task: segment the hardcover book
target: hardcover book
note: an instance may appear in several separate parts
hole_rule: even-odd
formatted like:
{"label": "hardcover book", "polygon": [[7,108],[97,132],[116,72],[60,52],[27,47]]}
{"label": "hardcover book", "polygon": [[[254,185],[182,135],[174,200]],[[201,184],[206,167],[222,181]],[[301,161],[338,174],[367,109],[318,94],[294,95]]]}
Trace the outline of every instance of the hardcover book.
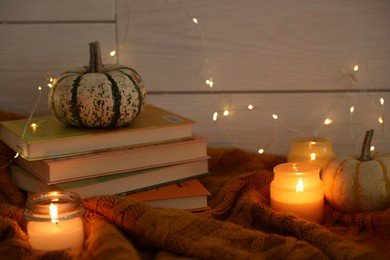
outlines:
{"label": "hardcover book", "polygon": [[208,208],[207,198],[210,194],[209,192],[198,179],[190,179],[192,180],[185,181],[163,186],[156,188],[134,193],[127,195],[127,197],[137,200],[141,201],[151,206],[156,207],[175,208],[194,211],[203,210]]}
{"label": "hardcover book", "polygon": [[36,117],[31,119],[23,119],[0,122],[0,139],[26,160],[37,160],[67,156],[86,153],[92,151],[142,145],[191,138],[194,121],[152,105],[147,104],[139,116],[128,126],[117,128],[82,128],[67,126],[53,116]]}
{"label": "hardcover book", "polygon": [[51,185],[49,185],[39,179],[26,169],[18,165],[11,166],[11,175],[15,185],[24,190],[33,193],[37,193],[55,190],[66,190],[75,192],[83,198],[101,195],[111,195],[136,192],[157,187],[175,182],[186,180],[201,176],[208,175],[208,166],[207,159],[204,159],[178,164],[141,170],[85,179],[81,180],[73,181]]}
{"label": "hardcover book", "polygon": [[16,158],[16,162],[28,170],[47,184],[52,184],[74,180],[125,172],[187,162],[190,161],[207,158],[207,139],[200,136],[194,135],[192,139],[130,148],[119,149],[99,151],[93,153],[52,159],[32,161],[28,161],[20,157]]}

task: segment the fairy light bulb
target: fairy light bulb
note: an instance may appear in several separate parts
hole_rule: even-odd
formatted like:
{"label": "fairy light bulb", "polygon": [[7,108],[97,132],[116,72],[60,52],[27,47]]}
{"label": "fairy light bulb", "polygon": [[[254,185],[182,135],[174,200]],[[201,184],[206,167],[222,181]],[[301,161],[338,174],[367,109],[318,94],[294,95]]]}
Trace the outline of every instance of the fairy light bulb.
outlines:
{"label": "fairy light bulb", "polygon": [[46,85],[50,88],[54,87],[53,86],[54,78],[53,77],[49,77],[48,84]]}
{"label": "fairy light bulb", "polygon": [[30,126],[34,132],[35,132],[37,128],[37,124],[36,123],[32,123]]}
{"label": "fairy light bulb", "polygon": [[354,65],[353,71],[354,70],[356,73],[359,69],[359,65],[358,64]]}
{"label": "fairy light bulb", "polygon": [[223,115],[225,116],[227,116],[231,113],[227,110],[224,110]]}
{"label": "fairy light bulb", "polygon": [[276,120],[278,119],[278,115],[276,114],[272,114],[273,119]]}
{"label": "fairy light bulb", "polygon": [[214,122],[218,120],[218,115],[219,113],[218,112],[214,112],[213,115],[213,120]]}
{"label": "fairy light bulb", "polygon": [[196,24],[198,24],[198,19],[196,18],[192,18],[192,21]]}
{"label": "fairy light bulb", "polygon": [[332,124],[333,120],[329,118],[327,118],[325,119],[323,124],[325,125],[329,125]]}
{"label": "fairy light bulb", "polygon": [[352,105],[350,108],[350,113],[353,114],[355,109],[354,105],[353,107]]}
{"label": "fairy light bulb", "polygon": [[208,79],[205,81],[207,85],[211,88],[212,88],[214,83],[213,82],[212,78],[211,78],[209,79]]}
{"label": "fairy light bulb", "polygon": [[264,153],[264,149],[262,148],[261,147],[258,151],[259,154],[263,154]]}
{"label": "fairy light bulb", "polygon": [[383,116],[379,116],[378,118],[378,122],[381,124],[385,123],[384,122],[384,120]]}
{"label": "fairy light bulb", "polygon": [[250,110],[254,109],[254,106],[250,104],[248,106],[249,111]]}
{"label": "fairy light bulb", "polygon": [[370,148],[370,151],[374,151],[375,150],[375,146],[372,145]]}
{"label": "fairy light bulb", "polygon": [[108,54],[112,57],[116,55],[116,50],[112,50],[112,51]]}

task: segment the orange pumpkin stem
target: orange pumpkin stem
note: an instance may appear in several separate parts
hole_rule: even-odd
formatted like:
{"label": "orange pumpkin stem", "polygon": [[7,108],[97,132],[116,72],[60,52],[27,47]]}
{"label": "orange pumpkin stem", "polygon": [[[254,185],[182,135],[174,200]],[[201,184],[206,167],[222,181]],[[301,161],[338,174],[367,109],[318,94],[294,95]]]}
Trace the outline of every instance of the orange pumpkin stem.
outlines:
{"label": "orange pumpkin stem", "polygon": [[371,129],[366,132],[362,148],[361,155],[358,159],[358,160],[363,162],[368,161],[373,159],[371,156],[371,142],[373,137],[374,131],[375,130]]}
{"label": "orange pumpkin stem", "polygon": [[88,72],[91,73],[100,73],[102,70],[102,66],[103,68],[101,57],[100,46],[99,42],[96,41],[94,42],[89,43],[90,57],[89,64],[89,68]]}

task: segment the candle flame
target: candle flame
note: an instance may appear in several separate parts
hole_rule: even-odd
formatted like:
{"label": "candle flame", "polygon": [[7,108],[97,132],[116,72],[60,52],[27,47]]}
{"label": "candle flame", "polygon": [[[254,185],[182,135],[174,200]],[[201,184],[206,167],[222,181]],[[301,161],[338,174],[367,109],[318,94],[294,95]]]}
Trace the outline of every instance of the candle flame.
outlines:
{"label": "candle flame", "polygon": [[310,155],[310,159],[313,161],[317,160],[316,159],[316,153],[311,153]]}
{"label": "candle flame", "polygon": [[51,222],[54,223],[58,223],[58,208],[55,204],[51,203],[50,206],[50,210]]}
{"label": "candle flame", "polygon": [[304,186],[303,183],[302,178],[299,178],[299,180],[296,186],[296,193],[301,192],[305,191],[304,190]]}

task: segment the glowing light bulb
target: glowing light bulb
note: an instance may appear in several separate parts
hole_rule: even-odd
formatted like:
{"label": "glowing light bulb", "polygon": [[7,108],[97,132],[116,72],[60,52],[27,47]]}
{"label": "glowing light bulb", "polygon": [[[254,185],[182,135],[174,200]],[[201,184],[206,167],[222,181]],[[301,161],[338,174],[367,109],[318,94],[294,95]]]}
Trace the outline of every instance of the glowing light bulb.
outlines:
{"label": "glowing light bulb", "polygon": [[53,77],[49,77],[49,81],[47,85],[50,89],[51,88],[53,87],[54,79]]}
{"label": "glowing light bulb", "polygon": [[41,91],[42,89],[42,87],[40,86],[38,86],[38,91]]}
{"label": "glowing light bulb", "polygon": [[108,54],[112,57],[116,55],[116,50],[112,50],[112,51]]}
{"label": "glowing light bulb", "polygon": [[198,19],[196,18],[192,18],[192,21],[196,24],[198,24]]}
{"label": "glowing light bulb", "polygon": [[250,110],[254,109],[254,106],[250,104],[248,106],[249,111]]}
{"label": "glowing light bulb", "polygon": [[37,124],[35,123],[33,123],[30,125],[33,131],[35,132],[37,128]]}
{"label": "glowing light bulb", "polygon": [[228,110],[224,110],[223,114],[224,116],[228,116],[229,115],[229,111]]}
{"label": "glowing light bulb", "polygon": [[211,88],[213,87],[213,81],[211,77],[210,79],[208,79],[205,81],[207,85]]}
{"label": "glowing light bulb", "polygon": [[218,117],[218,112],[214,112],[213,115],[213,120],[214,122],[217,121]]}
{"label": "glowing light bulb", "polygon": [[264,153],[264,149],[260,148],[258,151],[259,154],[263,154]]}
{"label": "glowing light bulb", "polygon": [[359,70],[359,65],[358,64],[354,65],[354,68],[353,69],[355,72]]}
{"label": "glowing light bulb", "polygon": [[351,105],[350,110],[351,115],[354,111],[355,107],[353,106],[352,107]]}
{"label": "glowing light bulb", "polygon": [[378,117],[378,122],[381,124],[385,123],[384,122],[384,118],[381,116]]}
{"label": "glowing light bulb", "polygon": [[272,114],[273,119],[277,120],[278,119],[278,115],[274,114]]}
{"label": "glowing light bulb", "polygon": [[328,125],[332,124],[333,120],[329,118],[326,118],[324,121],[324,125]]}
{"label": "glowing light bulb", "polygon": [[370,149],[370,151],[374,151],[375,150],[375,146],[371,146]]}
{"label": "glowing light bulb", "polygon": [[384,98],[382,96],[380,99],[380,103],[383,107],[384,103]]}

